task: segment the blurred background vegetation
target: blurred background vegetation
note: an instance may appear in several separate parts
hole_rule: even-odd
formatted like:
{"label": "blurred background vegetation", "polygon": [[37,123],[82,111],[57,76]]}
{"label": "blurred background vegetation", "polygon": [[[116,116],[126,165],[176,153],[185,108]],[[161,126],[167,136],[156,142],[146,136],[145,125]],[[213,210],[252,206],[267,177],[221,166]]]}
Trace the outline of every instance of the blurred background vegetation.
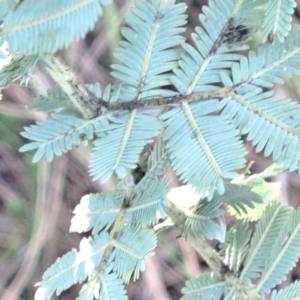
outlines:
{"label": "blurred background vegetation", "polygon": [[[25,300],[34,298],[34,284],[40,280],[44,271],[60,256],[72,248],[77,247],[82,236],[68,233],[73,209],[79,202],[82,196],[88,193],[113,189],[113,182],[101,185],[99,181],[92,182],[87,172],[89,161],[88,149],[78,148],[60,157],[56,157],[50,165],[43,161],[37,164],[31,164],[32,153],[19,153],[18,149],[27,142],[19,133],[24,127],[46,117],[46,115],[26,110],[25,106],[31,102],[37,95],[44,94],[54,83],[43,70],[36,66],[28,86],[20,86],[19,82],[14,82],[4,91],[0,105],[0,300]],[[182,238],[178,238],[176,231],[170,230],[159,235],[159,246],[156,250],[156,256],[146,260],[146,270],[137,282],[131,283],[127,288],[129,298],[135,300],[175,300],[180,298],[182,288],[186,279],[192,276],[196,276],[208,270],[206,264]],[[119,26],[124,26],[124,16],[130,9],[134,1],[116,0],[106,7],[105,15],[98,22],[93,31],[87,34],[86,38],[73,43],[71,47],[58,53],[76,74],[82,82],[89,83],[99,82],[102,87],[113,82],[109,68],[110,64],[114,62],[113,51],[117,46],[120,39]],[[278,176],[272,180],[281,182],[282,186],[280,201],[296,207],[300,204],[300,180],[297,172]],[[198,25],[198,16],[202,7],[207,1],[187,0],[188,27],[185,34],[188,40],[194,27]],[[277,85],[276,92],[299,102],[300,96],[299,76],[285,82],[285,88]],[[251,168],[252,173],[260,172],[273,162],[257,154],[245,140],[248,152],[247,159],[254,162]],[[64,292],[59,296],[51,299],[70,300],[75,299],[80,289],[79,284]],[[299,265],[287,279],[287,284],[300,276]],[[294,17],[294,22],[299,23],[299,4]],[[172,186],[177,186],[177,181],[173,177]],[[228,218],[229,225],[234,221]],[[172,179],[172,172],[168,175]]]}

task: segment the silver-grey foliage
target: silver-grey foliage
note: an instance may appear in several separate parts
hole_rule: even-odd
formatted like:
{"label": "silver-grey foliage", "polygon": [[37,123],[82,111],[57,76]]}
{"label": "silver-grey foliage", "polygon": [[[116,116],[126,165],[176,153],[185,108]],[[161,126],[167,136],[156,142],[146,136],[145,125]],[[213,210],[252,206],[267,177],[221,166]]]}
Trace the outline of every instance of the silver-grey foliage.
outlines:
{"label": "silver-grey foliage", "polygon": [[[49,119],[27,127],[21,134],[30,141],[20,152],[36,150],[33,161],[37,162],[44,156],[50,163],[56,155],[61,155],[75,147],[92,145],[89,174],[96,180],[106,181],[113,177],[117,183],[114,191],[85,195],[75,209],[70,232],[90,232],[90,237],[82,240],[79,251],[74,249],[58,259],[45,273],[36,292],[36,300],[48,299],[77,283],[85,283],[77,299],[127,299],[124,287],[131,279],[136,280],[145,268],[144,259],[153,254],[162,220],[170,217],[174,226],[201,254],[213,271],[186,281],[182,299],[264,299],[265,294],[271,294],[272,300],[295,299],[300,296],[299,281],[278,292],[272,290],[283,281],[300,257],[300,212],[274,202],[273,186],[264,181],[266,172],[251,177],[239,176],[237,170],[245,167],[245,151],[241,135],[245,134],[257,151],[273,158],[280,167],[276,170],[300,170],[300,106],[297,102],[273,95],[273,84],[283,84],[283,78],[299,74],[300,56],[300,27],[291,23],[295,1],[263,0],[211,0],[199,16],[199,23],[192,34],[192,44],[186,43],[183,34],[187,20],[185,3],[176,4],[174,0],[138,0],[125,19],[128,25],[120,30],[124,38],[114,55],[120,62],[112,65],[112,75],[117,81],[101,91],[99,84],[85,85],[77,81],[76,76],[53,55],[56,50],[69,46],[72,41],[84,36],[94,25],[108,0],[52,0],[50,6],[47,0],[29,1],[0,1],[0,14],[3,21],[0,31],[1,43],[7,42],[9,52],[0,54],[13,59],[0,73],[1,89],[5,88],[9,81],[19,79],[27,83],[31,68],[39,62],[57,82],[57,86],[33,101],[29,108],[49,113]],[[170,189],[169,182],[162,176],[169,165],[180,179],[198,193],[197,205],[181,205],[166,197]],[[227,206],[243,219],[237,226],[227,228],[223,219]],[[249,51],[249,39],[255,32],[262,32],[262,44]],[[248,225],[256,210],[262,213],[253,232]],[[205,239],[218,239],[221,243],[219,252],[209,247]],[[148,144],[154,144],[151,151],[143,151]],[[142,171],[139,179],[135,178],[138,166]],[[251,218],[246,216],[252,209]]]}

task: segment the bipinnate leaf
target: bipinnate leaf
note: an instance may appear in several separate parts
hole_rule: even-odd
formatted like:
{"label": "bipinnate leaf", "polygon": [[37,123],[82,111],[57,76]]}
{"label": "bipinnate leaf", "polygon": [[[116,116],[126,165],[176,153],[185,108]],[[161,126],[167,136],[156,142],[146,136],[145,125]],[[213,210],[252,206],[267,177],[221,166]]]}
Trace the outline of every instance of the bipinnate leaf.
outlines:
{"label": "bipinnate leaf", "polygon": [[[33,158],[33,162],[37,162],[45,155],[48,162],[52,161],[55,155],[59,156],[77,146],[82,145],[87,145],[87,140],[92,139],[96,124],[92,124],[96,121],[93,121],[81,119],[73,116],[60,114],[52,114],[51,119],[43,121],[38,121],[36,124],[29,127],[25,127],[25,131],[20,134],[29,140],[34,141],[20,148],[19,151],[22,152],[38,149]],[[101,122],[96,122],[99,126]]]}
{"label": "bipinnate leaf", "polygon": [[81,283],[96,272],[96,269],[101,259],[108,242],[109,236],[107,232],[103,232],[99,235],[88,238],[83,238],[80,244],[80,252],[74,249],[63,256],[57,259],[55,263],[45,272],[37,290],[35,296],[35,300],[49,300],[53,294],[59,295],[63,291],[67,289],[72,285],[77,283]]}
{"label": "bipinnate leaf", "polygon": [[221,300],[222,295],[226,293],[228,288],[225,282],[212,273],[205,273],[198,277],[190,279],[191,280],[186,281],[186,287],[181,290],[184,295],[180,300],[192,300],[196,299],[215,300]]}
{"label": "bipinnate leaf", "polygon": [[131,227],[125,232],[119,240],[115,240],[114,243],[115,249],[112,255],[111,259],[114,259],[114,265],[113,269],[116,274],[126,283],[128,283],[132,275],[134,281],[138,279],[141,272],[145,270],[145,266],[144,261],[145,258],[154,254],[153,251],[157,243],[157,239],[155,234],[153,230],[151,230],[139,227]]}
{"label": "bipinnate leaf", "polygon": [[248,222],[241,222],[237,227],[233,227],[229,229],[226,233],[226,235],[224,243],[220,244],[220,253],[224,258],[224,262],[229,268],[231,270],[237,275],[243,263],[248,250],[248,245],[251,235],[251,231],[248,227]]}
{"label": "bipinnate leaf", "polygon": [[240,276],[240,280],[245,280],[246,283],[251,279],[260,278],[260,273],[264,267],[266,262],[266,255],[270,253],[270,249],[282,238],[282,233],[284,232],[286,224],[290,219],[292,215],[292,210],[288,207],[286,207],[276,203],[272,203],[266,210],[262,217],[257,224],[252,238],[251,239],[249,250],[247,255],[245,259],[244,266]]}
{"label": "bipinnate leaf", "polygon": [[[286,231],[281,234],[277,239],[273,245],[266,259],[263,267],[262,274],[261,278],[256,288],[257,291],[263,294],[270,293],[270,290],[285,280],[287,274],[296,264],[300,257],[300,251],[299,253],[300,243],[300,209],[298,209],[293,211],[285,227]],[[283,241],[284,235],[285,233],[289,233],[287,239]]]}
{"label": "bipinnate leaf", "polygon": [[119,178],[124,178],[126,174],[126,170],[135,169],[139,160],[139,156],[146,144],[152,141],[152,138],[159,134],[161,127],[161,122],[157,118],[139,113],[135,110],[119,119],[115,119],[115,129],[111,130],[105,137],[95,140],[91,160],[90,169],[89,171],[94,180],[95,180],[101,177],[102,182],[107,181],[112,175],[114,171]]}
{"label": "bipinnate leaf", "polygon": [[165,113],[161,118],[167,128],[164,134],[164,138],[166,141],[166,147],[170,152],[170,158],[173,167],[180,179],[187,183],[192,185],[200,193],[205,193],[208,189],[211,197],[216,187],[218,193],[223,194],[225,190],[223,178],[233,178],[237,176],[235,170],[243,167],[245,162],[244,156],[245,151],[237,132],[225,118],[216,114],[222,107],[217,100],[211,99],[191,104],[183,103],[182,106],[175,108]]}
{"label": "bipinnate leaf", "polygon": [[72,218],[71,223],[70,232],[86,232],[92,229],[92,234],[96,234],[103,230],[108,230],[115,220],[121,208],[125,194],[121,188],[111,192],[85,195],[81,200],[80,204],[76,205],[74,212],[75,216]]}
{"label": "bipinnate leaf", "polygon": [[166,216],[163,208],[164,200],[166,196],[169,191],[169,182],[167,179],[163,179],[153,178],[153,179],[142,193],[139,193],[133,200],[131,205],[126,210],[128,217],[131,222],[137,226],[140,225],[148,225],[152,226],[158,223],[159,219],[164,219]]}
{"label": "bipinnate leaf", "polygon": [[150,1],[140,0],[126,17],[126,21],[130,28],[122,28],[121,32],[126,41],[120,41],[120,47],[113,53],[121,62],[111,66],[113,70],[112,75],[123,83],[120,93],[120,99],[127,101],[149,97],[175,94],[170,90],[165,90],[163,87],[171,84],[170,79],[172,69],[178,66],[181,50],[174,48],[184,42],[185,38],[179,34],[186,30],[181,26],[187,23],[185,12],[185,4],[181,3],[175,4],[174,0],[161,1],[157,0]]}
{"label": "bipinnate leaf", "polygon": [[187,213],[187,218],[186,223],[184,227],[183,232],[186,237],[187,241],[189,241],[192,239],[200,240],[209,239],[215,239],[223,241],[222,233],[224,233],[224,227],[222,223],[218,224],[217,219],[223,216],[224,212],[221,208],[221,201],[208,201],[206,197],[205,199],[200,200],[200,201],[192,211]]}
{"label": "bipinnate leaf", "polygon": [[124,285],[121,281],[116,274],[111,272],[111,268],[107,268],[104,272],[100,272],[85,284],[83,286],[80,292],[80,296],[75,299],[78,300],[91,300],[95,299],[108,300],[126,300],[128,299]]}
{"label": "bipinnate leaf", "polygon": [[265,18],[262,26],[263,28],[263,40],[266,41],[267,39],[272,43],[276,37],[281,43],[282,43],[288,34],[292,27],[292,14],[294,13],[294,9],[297,5],[296,1],[292,0],[282,0],[278,1],[268,0],[268,2],[265,13]]}
{"label": "bipinnate leaf", "polygon": [[259,220],[262,216],[267,206],[273,202],[278,200],[280,191],[280,183],[267,182],[263,181],[262,182],[258,182],[254,185],[250,184],[233,185],[229,184],[226,185],[228,188],[229,193],[225,192],[227,198],[224,202],[228,204],[228,211],[231,215],[240,220],[244,219],[251,221],[255,221]]}
{"label": "bipinnate leaf", "polygon": [[300,281],[298,280],[297,280],[287,287],[279,291],[274,290],[271,295],[271,300],[298,300],[296,299],[300,298]]}
{"label": "bipinnate leaf", "polygon": [[8,41],[10,52],[19,51],[23,53],[55,53],[58,49],[69,46],[74,40],[84,37],[87,32],[94,27],[95,22],[103,12],[102,5],[110,1],[105,0],[52,0],[50,6],[47,0],[36,1],[34,0],[30,0],[19,3],[15,9],[9,10],[3,21],[3,25],[0,31],[0,37]]}

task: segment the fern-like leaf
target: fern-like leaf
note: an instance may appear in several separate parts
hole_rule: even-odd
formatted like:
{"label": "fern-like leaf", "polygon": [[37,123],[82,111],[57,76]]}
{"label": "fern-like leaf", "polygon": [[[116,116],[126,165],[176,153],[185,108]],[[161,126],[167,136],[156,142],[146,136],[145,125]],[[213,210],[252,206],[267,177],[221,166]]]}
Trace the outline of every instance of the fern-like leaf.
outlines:
{"label": "fern-like leaf", "polygon": [[128,217],[134,225],[153,225],[157,224],[159,219],[165,219],[165,213],[163,207],[165,197],[169,190],[169,181],[166,179],[160,179],[156,178],[151,181],[143,193],[141,193],[132,201],[132,205],[128,208],[126,210],[129,215]]}
{"label": "fern-like leaf", "polygon": [[121,208],[124,197],[124,190],[120,189],[111,192],[96,194],[91,194],[84,196],[81,200],[80,204],[77,205],[74,210],[75,216],[72,218],[71,223],[70,232],[86,232],[92,229],[92,234],[95,234],[103,230],[108,230],[115,220]]}
{"label": "fern-like leaf", "polygon": [[18,52],[17,52],[12,55],[12,57],[10,63],[3,67],[0,72],[0,87],[1,89],[5,87],[6,87],[7,83],[10,81],[20,80],[21,85],[23,83],[27,84],[30,77],[31,76],[33,67],[35,66],[39,58],[38,55],[32,54],[34,55],[29,55],[25,56]]}
{"label": "fern-like leaf", "polygon": [[213,0],[209,2],[210,6],[202,6],[203,13],[199,17],[202,27],[196,27],[196,33],[192,34],[192,38],[198,50],[188,44],[181,45],[185,51],[181,56],[179,64],[180,68],[174,69],[175,75],[171,77],[172,83],[181,94],[191,94],[192,92],[209,91],[217,89],[220,82],[222,82],[220,75],[220,70],[230,67],[233,62],[239,60],[242,55],[229,53],[238,49],[233,45],[228,46],[225,35],[235,28],[236,24],[231,23],[231,29],[229,24],[234,16],[236,0],[222,1],[217,1]]}
{"label": "fern-like leaf", "polygon": [[57,259],[55,263],[44,273],[42,280],[38,285],[40,285],[36,292],[35,300],[42,300],[49,299],[56,291],[56,295],[58,295],[75,283],[82,283],[88,276],[92,276],[95,272],[97,267],[101,260],[104,251],[107,245],[109,238],[108,232],[102,232],[101,234],[88,239],[84,238],[83,239],[80,244],[80,251],[78,252],[74,249],[63,256]]}
{"label": "fern-like leaf", "polygon": [[26,107],[33,110],[44,112],[47,113],[55,113],[59,112],[66,115],[73,115],[78,116],[74,114],[77,110],[77,109],[72,103],[67,96],[60,87],[60,86],[57,85],[52,89],[47,90],[47,94],[46,95],[42,95],[38,97],[31,103]]}
{"label": "fern-like leaf", "polygon": [[298,280],[296,281],[284,289],[278,292],[275,290],[273,291],[271,296],[271,300],[295,300],[300,298],[300,281]]}
{"label": "fern-like leaf", "polygon": [[100,272],[85,284],[81,289],[79,297],[76,298],[76,300],[91,300],[95,299],[104,300],[127,300],[126,292],[124,286],[122,282],[115,273],[107,272],[107,269],[105,273]]}
{"label": "fern-like leaf", "polygon": [[224,258],[224,262],[235,274],[239,274],[238,273],[247,253],[248,249],[248,243],[252,232],[248,228],[248,222],[241,222],[236,228],[232,228],[226,233],[225,242],[219,245],[221,250],[220,253]]}
{"label": "fern-like leaf", "polygon": [[153,230],[145,229],[138,227],[132,227],[126,231],[120,239],[113,242],[115,247],[115,249],[110,259],[114,259],[114,265],[113,269],[124,282],[128,283],[133,273],[133,280],[138,280],[140,272],[145,270],[144,258],[154,255],[153,251],[156,246],[157,242],[156,236]]}
{"label": "fern-like leaf", "polygon": [[261,279],[258,284],[256,288],[257,291],[263,294],[269,293],[271,289],[282,282],[286,278],[286,274],[295,266],[300,256],[299,250],[300,246],[300,209],[295,210],[289,219],[288,228],[289,236],[282,246],[282,236],[279,236],[275,243],[272,245],[271,252],[270,251],[267,258],[265,261],[264,270],[263,268]]}
{"label": "fern-like leaf", "polygon": [[123,116],[123,118],[114,119],[114,121],[119,123],[114,125],[116,129],[115,129],[110,132],[103,138],[97,139],[94,143],[95,146],[93,150],[90,167],[90,174],[94,177],[94,181],[102,176],[102,182],[105,182],[113,173],[115,171],[119,178],[123,178],[126,174],[126,169],[135,169],[139,160],[139,156],[145,145],[150,142],[152,137],[158,135],[161,127],[161,123],[157,118],[139,113],[135,111]]}
{"label": "fern-like leaf", "polygon": [[38,149],[33,158],[33,162],[37,162],[45,155],[48,162],[53,161],[54,154],[59,156],[76,146],[83,145],[87,145],[87,140],[93,139],[94,127],[100,126],[101,124],[95,120],[88,121],[72,116],[60,114],[51,114],[52,118],[45,121],[38,121],[37,125],[33,125],[29,127],[25,127],[25,131],[21,133],[22,136],[33,141],[33,142],[24,146],[19,149],[20,152],[26,152],[34,149]]}
{"label": "fern-like leaf", "polygon": [[127,41],[122,41],[119,48],[114,55],[123,63],[112,65],[113,70],[112,75],[126,84],[122,87],[120,95],[121,99],[128,101],[138,98],[160,95],[167,92],[160,88],[170,84],[170,70],[178,66],[177,60],[179,59],[180,52],[178,49],[170,48],[181,44],[185,39],[178,34],[186,30],[180,26],[186,24],[185,5],[182,3],[176,5],[174,0],[161,1],[153,0],[151,2],[140,0],[125,19],[131,28],[124,28],[120,31]]}
{"label": "fern-like leaf", "polygon": [[271,248],[281,235],[281,234],[285,227],[286,222],[290,219],[291,215],[291,209],[288,208],[275,203],[272,203],[266,210],[263,216],[259,221],[257,225],[251,241],[247,257],[246,257],[243,270],[239,279],[247,281],[252,278],[258,278],[260,272],[261,272],[266,260],[266,253],[269,253]]}
{"label": "fern-like leaf", "polygon": [[280,97],[273,97],[273,91],[266,92],[262,92],[262,87],[272,87],[274,83],[283,83],[281,76],[289,76],[300,73],[294,66],[300,63],[300,48],[296,42],[300,37],[300,26],[296,27],[283,45],[278,41],[273,45],[266,45],[260,48],[257,54],[251,51],[248,56],[241,59],[239,64],[235,63],[232,66],[232,79],[225,73],[221,73],[224,85],[229,87],[234,85],[236,89],[236,94],[231,94],[231,97],[223,99],[222,103],[226,106],[222,113],[233,120],[234,125],[239,128],[242,134],[248,134],[248,138],[256,148],[257,153],[264,149],[265,156],[272,154],[274,160],[291,171],[299,169],[300,163],[300,157],[299,153],[300,145],[300,132],[299,128],[300,120],[299,116],[300,108],[299,104]]}
{"label": "fern-like leaf", "polygon": [[250,221],[255,221],[259,220],[262,216],[267,206],[278,199],[280,192],[280,183],[267,182],[263,181],[263,182],[252,185],[248,184],[239,186],[236,191],[236,194],[232,194],[232,197],[228,198],[227,205],[228,203],[228,212],[232,215],[239,219],[246,219]]}
{"label": "fern-like leaf", "polygon": [[263,202],[262,201],[260,196],[256,193],[250,190],[253,187],[246,185],[241,185],[226,183],[225,186],[225,191],[223,195],[215,193],[213,197],[213,202],[219,203],[217,202],[225,203],[231,206],[233,210],[237,212],[237,214],[245,213],[245,215],[250,208],[254,208],[256,204]]}
{"label": "fern-like leaf", "polygon": [[245,152],[241,141],[237,135],[238,133],[225,119],[219,116],[210,114],[219,110],[220,106],[218,100],[211,100],[198,103],[189,104],[183,103],[182,107],[175,108],[161,116],[167,127],[163,137],[167,140],[166,148],[170,150],[170,158],[175,172],[179,175],[180,179],[194,186],[200,194],[208,190],[213,191],[215,186],[220,194],[224,194],[224,184],[222,178],[234,178],[237,174],[233,171],[243,167],[245,162],[244,157]]}
{"label": "fern-like leaf", "polygon": [[268,157],[271,153],[273,158],[279,164],[283,164],[284,168],[293,171],[300,168],[300,155],[296,155],[299,151],[300,147],[299,113],[300,107],[297,103],[288,101],[279,97],[271,97],[273,92],[257,93],[254,95],[251,91],[248,95],[252,94],[251,98],[246,95],[242,97],[237,96],[232,100],[222,100],[228,103],[222,114],[232,117],[234,125],[238,127],[242,134],[248,134],[248,138],[256,148],[256,153],[264,149],[264,155]]}
{"label": "fern-like leaf", "polygon": [[265,42],[268,38],[272,41],[271,36],[276,36],[280,42],[284,42],[284,39],[288,34],[292,27],[291,23],[292,21],[292,15],[296,6],[296,1],[292,0],[268,0],[267,9],[266,7],[265,17],[263,25],[263,39]]}
{"label": "fern-like leaf", "polygon": [[184,295],[180,300],[192,300],[196,299],[215,300],[221,300],[222,295],[226,293],[228,288],[225,282],[212,273],[205,273],[197,278],[192,278],[186,282],[186,287],[181,290]]}
{"label": "fern-like leaf", "polygon": [[[265,44],[258,48],[257,54],[253,51],[249,51],[248,57],[242,56],[239,63],[237,62],[232,64],[232,72],[233,84],[236,84],[238,88],[243,87],[241,90],[237,89],[238,94],[244,94],[247,90],[247,85],[244,83],[249,83],[254,86],[271,88],[275,82],[275,84],[281,84],[284,82],[280,77],[290,77],[299,74],[299,70],[294,67],[300,64],[300,49],[297,40],[300,36],[300,26],[295,26],[293,30],[286,40],[284,44],[277,41],[272,45],[268,44]],[[253,87],[248,87],[250,93],[253,89]],[[247,99],[251,95],[249,92]]]}
{"label": "fern-like leaf", "polygon": [[23,1],[18,5],[16,9],[9,10],[4,19],[3,26],[0,31],[0,37],[8,41],[10,51],[14,52],[19,51],[23,53],[44,53],[49,52],[54,53],[60,48],[69,46],[74,40],[84,37],[87,32],[92,28],[99,17],[103,12],[101,4],[109,2],[106,0],[68,0],[64,1],[58,0],[52,0],[50,6],[47,0],[38,1],[33,0]]}
{"label": "fern-like leaf", "polygon": [[207,201],[207,199],[202,199],[193,211],[187,214],[187,218],[185,226],[183,231],[188,241],[191,237],[196,240],[211,239],[215,239],[222,240],[222,234],[221,234],[224,230],[222,224],[219,224],[212,219],[217,218],[222,216],[225,212],[220,207],[222,203],[219,201]]}

